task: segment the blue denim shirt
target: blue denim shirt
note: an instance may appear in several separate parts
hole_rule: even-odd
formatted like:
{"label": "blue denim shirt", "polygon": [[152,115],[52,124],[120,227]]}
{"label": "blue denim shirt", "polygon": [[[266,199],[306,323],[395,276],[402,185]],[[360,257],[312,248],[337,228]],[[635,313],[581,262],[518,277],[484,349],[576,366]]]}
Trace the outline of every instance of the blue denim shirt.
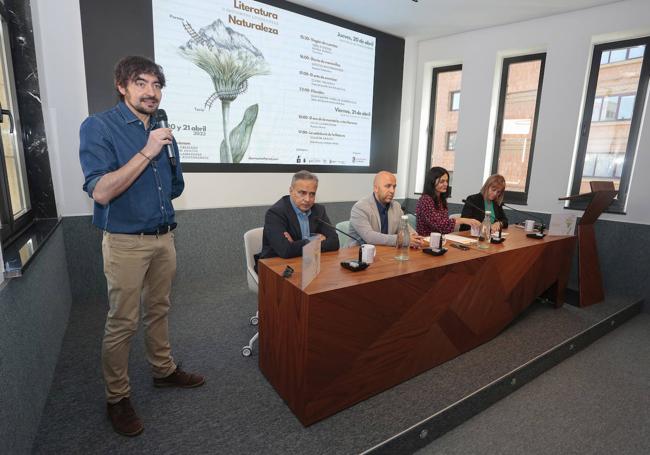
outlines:
{"label": "blue denim shirt", "polygon": [[297,216],[300,226],[302,235],[302,239],[309,239],[311,234],[310,233],[309,217],[311,214],[311,209],[306,212],[302,212],[294,203],[290,196],[289,200]]}
{"label": "blue denim shirt", "polygon": [[[171,201],[182,193],[184,185],[177,144],[174,139],[173,148],[178,162],[174,175],[164,148],[152,161],[128,189],[104,206],[95,201],[94,205],[93,224],[103,230],[114,233],[135,233],[155,230],[157,227],[173,223],[175,219],[175,213]],[[104,175],[120,168],[125,164],[146,145],[150,131],[157,126],[154,117],[150,119],[149,129],[145,129],[143,124],[124,103],[121,102],[112,109],[89,117],[80,126],[80,160],[85,179],[83,189],[91,198],[97,181]]]}

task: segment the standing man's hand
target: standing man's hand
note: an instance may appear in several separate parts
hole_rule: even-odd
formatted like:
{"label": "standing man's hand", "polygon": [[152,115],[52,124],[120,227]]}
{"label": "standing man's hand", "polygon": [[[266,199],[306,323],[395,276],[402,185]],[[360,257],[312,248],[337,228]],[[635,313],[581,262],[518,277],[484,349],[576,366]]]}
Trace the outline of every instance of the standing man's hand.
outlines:
{"label": "standing man's hand", "polygon": [[172,143],[173,136],[171,128],[158,128],[150,132],[148,140],[145,146],[142,151],[149,159],[155,158],[161,151],[164,146]]}

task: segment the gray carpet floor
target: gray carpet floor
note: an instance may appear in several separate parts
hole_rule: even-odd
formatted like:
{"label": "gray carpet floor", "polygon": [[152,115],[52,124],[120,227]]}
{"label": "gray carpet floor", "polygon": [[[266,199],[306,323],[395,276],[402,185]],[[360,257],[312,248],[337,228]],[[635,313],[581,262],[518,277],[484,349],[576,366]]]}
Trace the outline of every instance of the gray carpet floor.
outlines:
{"label": "gray carpet floor", "polygon": [[580,352],[540,376],[512,394],[422,449],[417,454],[624,454],[638,455],[650,453],[650,313],[642,313]]}
{"label": "gray carpet floor", "polygon": [[133,453],[252,454],[345,454],[358,453],[376,445],[458,400],[590,326],[602,318],[630,304],[630,300],[609,298],[607,303],[580,310],[567,304],[559,310],[541,303],[535,303],[498,337],[472,351],[307,428],[302,426],[259,371],[256,356],[244,359],[239,351],[256,330],[247,323],[256,306],[256,297],[249,292],[244,281],[225,279],[214,282],[195,280],[191,286],[175,287],[170,321],[172,346],[176,360],[182,361],[184,369],[203,373],[208,380],[204,387],[190,390],[154,389],[145,359],[141,334],[133,342],[130,368],[133,402],[146,427],[144,433],[136,438],[125,438],[114,433],[106,417],[99,359],[106,305],[103,300],[74,303],[51,390],[33,448],[37,454],[129,454]]}

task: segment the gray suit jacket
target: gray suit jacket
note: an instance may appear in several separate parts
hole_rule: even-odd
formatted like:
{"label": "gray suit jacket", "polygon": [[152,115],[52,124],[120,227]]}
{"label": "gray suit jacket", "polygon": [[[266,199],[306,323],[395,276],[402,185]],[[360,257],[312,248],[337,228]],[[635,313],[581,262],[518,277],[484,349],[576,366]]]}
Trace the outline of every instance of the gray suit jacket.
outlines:
{"label": "gray suit jacket", "polygon": [[[358,201],[351,209],[350,222],[350,234],[355,237],[360,238],[366,243],[376,245],[382,245],[395,246],[400,219],[403,214],[400,204],[396,201],[392,201],[388,211],[388,234],[382,234],[380,217],[373,194]],[[353,246],[357,243],[354,242],[348,246]]]}

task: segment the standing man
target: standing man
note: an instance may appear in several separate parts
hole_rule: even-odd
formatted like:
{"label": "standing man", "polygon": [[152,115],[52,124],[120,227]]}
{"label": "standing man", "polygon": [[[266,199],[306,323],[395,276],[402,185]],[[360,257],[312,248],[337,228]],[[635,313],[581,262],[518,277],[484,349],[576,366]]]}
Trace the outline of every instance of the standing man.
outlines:
{"label": "standing man", "polygon": [[298,172],[293,176],[289,190],[289,195],[283,197],[268,210],[265,216],[262,250],[258,259],[274,257],[290,258],[302,255],[302,247],[308,243],[310,236],[317,235],[321,237],[321,252],[338,250],[339,246],[338,236],[335,230],[328,225],[330,221],[323,206],[315,202],[318,185],[318,179],[316,175],[304,170]]}
{"label": "standing man", "polygon": [[[373,194],[358,201],[351,209],[350,222],[350,234],[355,237],[360,238],[366,243],[376,245],[382,245],[395,246],[397,241],[397,233],[403,211],[399,203],[393,200],[397,184],[395,175],[386,171],[381,171],[374,177],[373,188]],[[410,238],[411,247],[420,248],[423,244],[423,240],[409,224]]]}
{"label": "standing man", "polygon": [[109,306],[102,347],[102,365],[107,401],[107,411],[114,430],[122,435],[133,436],[141,433],[144,428],[131,404],[128,365],[131,340],[137,330],[141,306],[147,359],[152,368],[153,386],[191,388],[204,384],[204,377],[184,372],[176,365],[172,357],[168,333],[168,315],[172,282],[176,269],[176,256],[173,230],[176,226],[174,210],[171,201],[183,192],[184,182],[180,165],[172,166],[164,149],[170,145],[179,163],[178,147],[169,128],[158,128],[155,117],[161,98],[165,80],[161,67],[145,57],[132,56],[121,59],[115,67],[115,85],[120,101],[113,109],[88,117],[80,127],[80,160],[85,179],[83,188],[94,201],[93,224],[104,231],[102,245],[104,272],[107,280]]}

